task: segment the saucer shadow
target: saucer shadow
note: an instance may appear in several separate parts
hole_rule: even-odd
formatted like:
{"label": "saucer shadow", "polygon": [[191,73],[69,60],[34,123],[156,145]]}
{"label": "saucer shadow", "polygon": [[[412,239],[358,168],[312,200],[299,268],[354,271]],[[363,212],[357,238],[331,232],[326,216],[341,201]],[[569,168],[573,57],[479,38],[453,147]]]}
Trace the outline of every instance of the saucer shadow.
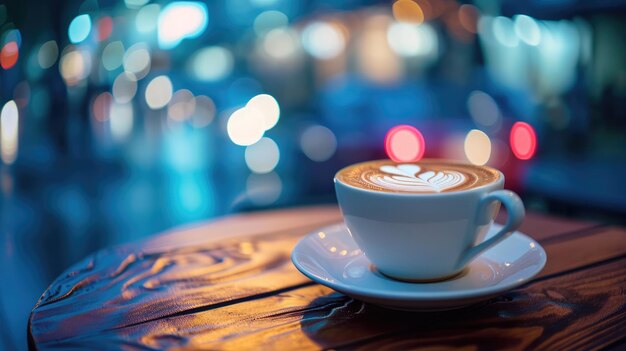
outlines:
{"label": "saucer shadow", "polygon": [[[417,346],[468,345],[463,338],[455,341],[449,335],[466,333],[476,328],[484,327],[484,320],[495,317],[499,308],[493,305],[497,302],[511,301],[505,296],[499,297],[459,309],[433,312],[419,312],[394,310],[359,301],[337,292],[316,298],[307,306],[300,322],[301,330],[309,339],[322,348],[346,347],[351,348],[372,343],[386,349],[404,349]],[[516,338],[508,340],[495,340],[496,345],[507,345]]]}

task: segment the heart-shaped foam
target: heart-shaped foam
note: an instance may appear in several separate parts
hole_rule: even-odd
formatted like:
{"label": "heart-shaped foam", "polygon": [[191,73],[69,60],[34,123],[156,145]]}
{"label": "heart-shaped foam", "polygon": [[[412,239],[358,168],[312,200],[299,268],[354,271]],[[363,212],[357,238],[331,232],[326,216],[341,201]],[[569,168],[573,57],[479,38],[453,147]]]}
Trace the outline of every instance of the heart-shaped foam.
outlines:
{"label": "heart-shaped foam", "polygon": [[386,165],[380,167],[380,171],[390,175],[375,174],[369,177],[369,181],[377,186],[396,191],[421,192],[441,192],[460,185],[466,180],[466,176],[459,172],[450,170],[438,171],[437,172],[429,171],[421,173],[421,166],[410,164],[401,164],[396,166]]}

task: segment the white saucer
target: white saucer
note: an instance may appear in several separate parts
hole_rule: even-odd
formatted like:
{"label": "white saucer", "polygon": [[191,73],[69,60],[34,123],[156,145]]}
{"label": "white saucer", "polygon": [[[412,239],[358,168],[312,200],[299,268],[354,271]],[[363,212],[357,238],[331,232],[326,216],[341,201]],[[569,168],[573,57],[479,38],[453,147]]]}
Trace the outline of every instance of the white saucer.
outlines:
{"label": "white saucer", "polygon": [[[430,283],[413,283],[394,280],[379,273],[353,240],[343,223],[321,228],[300,240],[292,252],[292,260],[297,269],[312,280],[357,299],[392,309],[411,310],[442,310],[459,308],[491,298],[525,283],[542,270],[546,262],[546,253],[538,243],[520,232],[515,232],[499,244],[489,249],[469,264],[468,268],[460,275],[448,280]],[[495,223],[487,235],[488,238],[495,233],[500,226]]]}

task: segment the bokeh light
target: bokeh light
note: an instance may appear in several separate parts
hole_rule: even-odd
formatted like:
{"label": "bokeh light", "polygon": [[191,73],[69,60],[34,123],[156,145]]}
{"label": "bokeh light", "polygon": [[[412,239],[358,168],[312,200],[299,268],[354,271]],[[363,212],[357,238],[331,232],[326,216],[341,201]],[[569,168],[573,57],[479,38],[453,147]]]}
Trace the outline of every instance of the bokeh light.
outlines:
{"label": "bokeh light", "polygon": [[16,104],[12,99],[4,104],[0,113],[0,155],[4,163],[9,165],[13,163],[17,156],[19,128],[19,112]]}
{"label": "bokeh light", "polygon": [[405,56],[424,56],[436,54],[438,49],[438,40],[436,32],[430,25],[426,24],[417,25],[405,23],[394,23],[389,28],[387,35],[387,39],[391,48],[400,55]]}
{"label": "bokeh light", "polygon": [[297,53],[299,46],[298,36],[293,30],[286,28],[277,28],[268,32],[263,39],[263,48],[266,55],[277,60],[286,60],[292,57]]}
{"label": "bokeh light", "polygon": [[275,98],[270,95],[266,94],[260,94],[250,99],[246,106],[247,108],[255,110],[263,116],[264,126],[265,130],[268,130],[274,127],[277,123],[280,117],[280,108],[278,103]]}
{"label": "bokeh light", "polygon": [[168,117],[173,120],[178,121],[182,121],[186,120],[192,116],[195,112],[196,106],[196,100],[191,91],[186,89],[182,89],[175,92],[172,97],[168,104]]}
{"label": "bokeh light", "polygon": [[121,103],[126,103],[131,101],[134,97],[136,93],[137,89],[137,80],[133,73],[127,72],[123,72],[119,75],[118,75],[114,81],[112,88],[112,92],[116,102]]}
{"label": "bokeh light", "polygon": [[274,172],[264,174],[249,174],[246,184],[246,194],[251,203],[261,206],[271,204],[275,202],[279,199],[282,192],[282,181],[279,176]]}
{"label": "bokeh light", "polygon": [[20,31],[16,29],[10,29],[2,33],[1,39],[2,37],[2,44],[5,44],[9,42],[16,42],[18,48],[21,47],[22,41],[22,36]]}
{"label": "bokeh light", "polygon": [[528,16],[524,15],[516,15],[514,21],[514,26],[515,32],[520,39],[527,44],[532,46],[536,46],[540,44],[541,40],[541,30],[537,22],[532,18]]}
{"label": "bokeh light", "polygon": [[517,122],[511,127],[510,138],[510,145],[514,155],[519,159],[524,160],[528,160],[532,158],[535,153],[537,145],[537,141],[536,134],[533,127],[527,123],[523,122]]}
{"label": "bokeh light", "polygon": [[396,20],[400,22],[406,22],[410,23],[419,24],[424,21],[424,14],[419,4],[414,1],[410,0],[398,0],[392,5],[392,9],[393,15]]}
{"label": "bokeh light", "polygon": [[130,9],[137,9],[142,7],[142,6],[146,4],[151,0],[124,0],[125,5]]}
{"label": "bokeh light", "polygon": [[155,110],[160,109],[164,107],[168,104],[172,97],[173,93],[173,87],[170,78],[164,75],[156,77],[149,82],[146,88],[145,93],[145,99],[147,104],[150,108]]}
{"label": "bokeh light", "polygon": [[59,50],[56,41],[50,40],[41,45],[38,52],[37,56],[38,62],[41,68],[45,69],[49,68],[54,65],[58,57]]}
{"label": "bokeh light", "polygon": [[235,111],[229,118],[227,124],[227,133],[232,142],[236,144],[236,145],[245,146],[251,145],[257,142],[262,138],[265,131],[265,117],[259,109],[251,108],[246,106]]}
{"label": "bokeh light", "polygon": [[160,49],[171,49],[179,45],[182,40],[188,38],[194,38],[203,33],[208,24],[208,11],[207,7],[203,2],[179,1],[167,4],[161,11],[158,18],[158,41]]}
{"label": "bokeh light", "polygon": [[494,18],[492,22],[493,35],[500,44],[507,47],[515,47],[519,45],[519,39],[515,32],[513,21],[509,17],[499,16]]}
{"label": "bokeh light", "polygon": [[492,149],[491,142],[488,136],[483,132],[479,130],[474,129],[469,132],[466,137],[464,143],[464,148],[465,154],[469,162],[475,165],[485,165],[489,161],[491,154]]}
{"label": "bokeh light", "polygon": [[85,40],[89,35],[91,31],[92,23],[90,16],[86,14],[82,14],[74,18],[71,22],[68,28],[68,35],[71,43],[77,44]]}
{"label": "bokeh light", "polygon": [[314,22],[305,27],[302,33],[302,44],[304,48],[309,54],[318,59],[325,60],[331,59],[342,53],[346,44],[346,40],[342,32],[335,26],[329,23],[323,22]]}
{"label": "bokeh light", "polygon": [[102,64],[105,69],[109,71],[112,71],[118,68],[122,65],[125,51],[124,44],[120,41],[113,41],[105,46],[102,53]]}
{"label": "bokeh light", "polygon": [[468,32],[473,34],[477,33],[477,24],[480,14],[478,10],[475,6],[468,4],[464,4],[459,7],[458,14],[459,22],[464,29]]}
{"label": "bokeh light", "polygon": [[378,15],[370,17],[365,23],[365,27],[361,34],[357,37],[356,47],[359,73],[374,83],[383,84],[391,83],[401,79],[403,73],[404,67],[400,58],[390,46],[388,40],[387,34],[391,22],[388,16]]}
{"label": "bokeh light", "polygon": [[225,48],[217,46],[212,46],[200,50],[193,55],[191,59],[191,66],[192,72],[197,79],[204,81],[218,81],[224,78],[230,74],[234,65],[234,60],[230,51]]}
{"label": "bokeh light", "polygon": [[280,156],[279,146],[270,138],[264,137],[257,142],[246,147],[245,154],[245,162],[250,170],[255,173],[262,174],[272,172],[279,162]]}
{"label": "bokeh light", "polygon": [[273,29],[277,28],[286,27],[289,22],[288,18],[283,12],[272,10],[261,12],[255,19],[254,22],[254,30],[257,35],[263,35]]}
{"label": "bokeh light", "polygon": [[122,141],[128,138],[132,131],[134,118],[132,105],[127,103],[122,104],[115,102],[113,102],[110,107],[109,121],[110,125],[111,133],[115,140]]}
{"label": "bokeh light", "polygon": [[104,122],[108,120],[110,115],[110,109],[113,102],[113,97],[109,92],[104,92],[96,96],[97,97],[93,100],[92,109],[92,115],[95,120],[99,122]]}
{"label": "bokeh light", "polygon": [[13,67],[17,63],[19,55],[19,50],[17,42],[11,41],[4,45],[0,51],[0,64],[3,69],[9,69]]}
{"label": "bokeh light", "polygon": [[470,93],[467,102],[467,107],[472,119],[478,126],[488,128],[498,129],[500,126],[502,118],[499,108],[495,100],[487,93],[478,90]]}
{"label": "bokeh light", "polygon": [[328,160],[335,154],[337,147],[337,140],[335,134],[329,129],[323,126],[318,125],[314,125],[307,128],[302,134],[300,138],[300,146],[304,154],[310,159],[317,162],[323,162]]}
{"label": "bokeh light", "polygon": [[65,50],[61,58],[59,68],[61,74],[67,85],[71,86],[76,85],[85,79],[91,73],[91,57],[88,51],[84,50],[77,50],[73,47]]}
{"label": "bokeh light", "polygon": [[135,25],[138,32],[143,33],[151,33],[157,29],[158,18],[160,11],[160,5],[156,4],[150,4],[142,7],[137,13],[135,20]]}
{"label": "bokeh light", "polygon": [[385,139],[385,150],[389,158],[396,162],[414,162],[419,160],[423,157],[425,150],[425,141],[421,132],[414,127],[407,125],[399,125],[389,130]]}
{"label": "bokeh light", "polygon": [[216,107],[213,101],[209,96],[200,96],[195,97],[195,109],[191,121],[192,126],[196,128],[200,128],[204,127],[208,125],[214,120],[216,112]]}
{"label": "bokeh light", "polygon": [[102,41],[106,40],[111,36],[113,29],[113,21],[111,17],[109,16],[104,16],[98,20],[98,41]]}
{"label": "bokeh light", "polygon": [[151,58],[148,46],[144,43],[137,43],[130,47],[126,52],[123,57],[123,64],[124,70],[130,72],[134,74],[138,80],[144,78],[148,73],[150,69],[151,62]]}

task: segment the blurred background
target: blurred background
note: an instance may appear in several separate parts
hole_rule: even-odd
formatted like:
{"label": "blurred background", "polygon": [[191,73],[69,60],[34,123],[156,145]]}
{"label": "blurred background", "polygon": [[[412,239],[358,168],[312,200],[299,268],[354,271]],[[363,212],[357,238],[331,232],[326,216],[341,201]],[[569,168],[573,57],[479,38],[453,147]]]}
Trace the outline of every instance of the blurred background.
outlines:
{"label": "blurred background", "polygon": [[471,2],[451,0],[241,0],[189,1],[113,0],[57,1],[29,0],[0,3],[0,282],[0,349],[25,349],[27,315],[45,288],[64,268],[100,248],[141,238],[174,226],[242,211],[335,202],[332,178],[337,169],[354,162],[391,156],[399,160],[420,157],[441,157],[494,166],[505,172],[508,187],[520,193],[530,210],[624,224],[626,216],[626,133],[626,1],[564,0],[478,0]]}

